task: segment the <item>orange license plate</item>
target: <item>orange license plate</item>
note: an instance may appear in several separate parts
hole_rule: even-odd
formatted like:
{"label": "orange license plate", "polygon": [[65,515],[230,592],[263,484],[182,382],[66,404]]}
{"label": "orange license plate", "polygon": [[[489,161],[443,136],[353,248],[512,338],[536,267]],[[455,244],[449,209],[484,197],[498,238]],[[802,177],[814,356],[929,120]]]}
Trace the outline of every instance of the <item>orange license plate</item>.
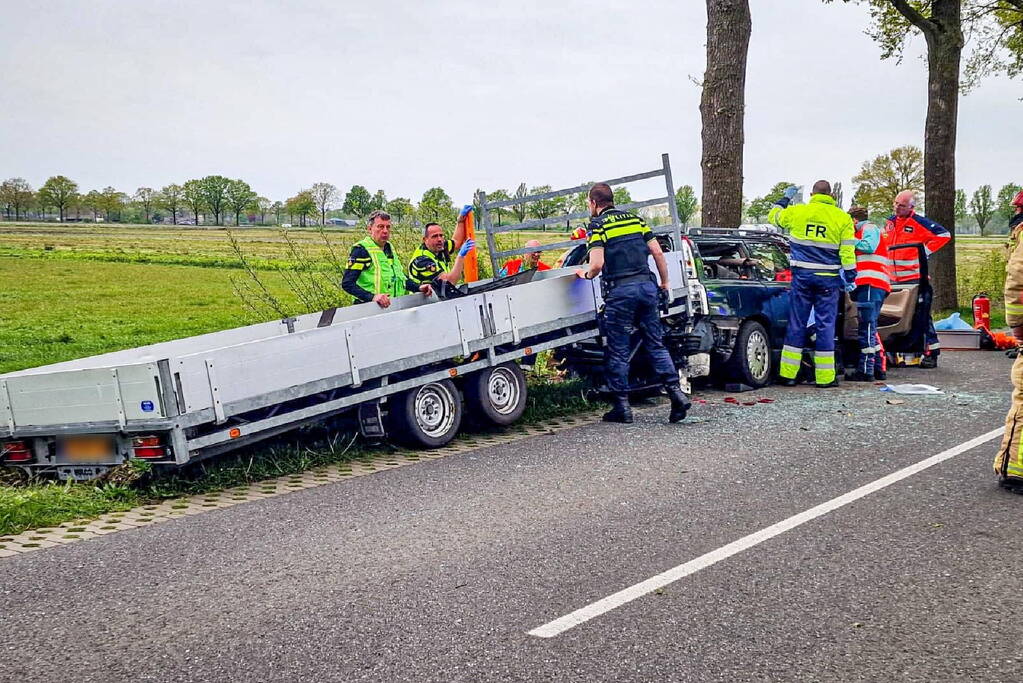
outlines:
{"label": "orange license plate", "polygon": [[115,454],[115,448],[114,439],[109,436],[85,436],[68,438],[61,441],[59,451],[65,460],[78,463],[107,461],[113,458]]}

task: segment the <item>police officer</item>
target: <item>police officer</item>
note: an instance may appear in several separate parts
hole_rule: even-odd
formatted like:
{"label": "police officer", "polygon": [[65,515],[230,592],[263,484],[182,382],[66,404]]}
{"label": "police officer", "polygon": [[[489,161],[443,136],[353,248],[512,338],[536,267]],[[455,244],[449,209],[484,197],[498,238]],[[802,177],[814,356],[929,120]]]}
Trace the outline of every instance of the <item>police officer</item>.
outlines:
{"label": "police officer", "polygon": [[407,292],[420,292],[427,296],[433,293],[431,285],[417,283],[406,277],[403,267],[389,241],[391,226],[390,214],[377,210],[370,213],[367,220],[368,236],[354,245],[351,249],[342,282],[342,289],[353,296],[359,302],[374,302],[383,309],[389,307],[391,297],[400,296]]}
{"label": "police officer", "polygon": [[612,392],[613,408],[603,416],[603,421],[629,423],[634,421],[628,399],[630,348],[631,334],[638,328],[655,371],[663,383],[671,402],[669,421],[675,423],[684,419],[691,404],[688,398],[681,390],[678,373],[663,342],[663,331],[658,312],[658,289],[647,262],[648,256],[653,256],[660,279],[660,289],[670,290],[667,267],[662,251],[654,235],[637,215],[614,208],[612,188],[605,183],[597,183],[589,189],[588,204],[592,218],[588,233],[589,268],[575,270],[578,277],[591,280],[600,273],[605,290],[604,325],[607,342],[605,369],[608,385]]}
{"label": "police officer", "polygon": [[797,187],[788,187],[767,215],[770,223],[787,231],[791,249],[790,262],[792,273],[789,320],[781,357],[780,374],[782,385],[795,386],[806,337],[807,323],[812,309],[815,317],[816,336],[814,360],[816,386],[822,389],[838,386],[835,368],[835,328],[840,291],[854,291],[856,268],[854,224],[850,216],[839,208],[831,194],[831,184],[821,179],[814,184],[808,204],[788,206],[797,192]]}
{"label": "police officer", "polygon": [[437,288],[444,282],[455,286],[463,274],[465,256],[475,248],[474,240],[466,240],[466,215],[473,209],[472,205],[466,205],[460,213],[452,240],[445,238],[443,229],[438,223],[432,222],[426,224],[421,245],[411,255],[409,269],[410,279],[419,284],[430,284]]}

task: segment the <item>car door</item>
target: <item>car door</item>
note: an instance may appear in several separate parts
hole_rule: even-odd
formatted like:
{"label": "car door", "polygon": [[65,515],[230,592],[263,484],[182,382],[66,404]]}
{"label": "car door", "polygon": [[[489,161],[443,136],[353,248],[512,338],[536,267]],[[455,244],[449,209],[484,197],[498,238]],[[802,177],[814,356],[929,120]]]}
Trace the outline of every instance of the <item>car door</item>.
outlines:
{"label": "car door", "polygon": [[788,322],[790,305],[789,298],[791,275],[788,253],[777,242],[750,240],[744,245],[752,263],[751,271],[758,285],[759,300],[757,304],[769,321],[772,344],[777,348],[781,348]]}

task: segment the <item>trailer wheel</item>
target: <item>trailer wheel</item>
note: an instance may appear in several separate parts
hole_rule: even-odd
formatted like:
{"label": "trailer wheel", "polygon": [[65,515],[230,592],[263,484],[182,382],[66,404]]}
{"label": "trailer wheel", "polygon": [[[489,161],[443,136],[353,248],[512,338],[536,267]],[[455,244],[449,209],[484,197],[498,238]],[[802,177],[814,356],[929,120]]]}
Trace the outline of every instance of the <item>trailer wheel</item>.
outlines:
{"label": "trailer wheel", "polygon": [[469,376],[465,383],[466,400],[476,420],[490,425],[507,426],[517,421],[522,415],[526,407],[527,387],[524,373],[517,363],[509,362],[490,368],[484,369]]}
{"label": "trailer wheel", "polygon": [[424,385],[401,393],[393,399],[389,415],[390,420],[391,434],[398,440],[408,445],[432,448],[443,446],[452,440],[457,433],[462,421],[462,408],[460,392],[449,379]]}
{"label": "trailer wheel", "polygon": [[738,333],[733,352],[725,368],[727,376],[734,380],[748,385],[756,389],[762,388],[770,382],[772,375],[772,355],[769,338],[766,330],[761,323],[753,320],[748,320],[742,324]]}

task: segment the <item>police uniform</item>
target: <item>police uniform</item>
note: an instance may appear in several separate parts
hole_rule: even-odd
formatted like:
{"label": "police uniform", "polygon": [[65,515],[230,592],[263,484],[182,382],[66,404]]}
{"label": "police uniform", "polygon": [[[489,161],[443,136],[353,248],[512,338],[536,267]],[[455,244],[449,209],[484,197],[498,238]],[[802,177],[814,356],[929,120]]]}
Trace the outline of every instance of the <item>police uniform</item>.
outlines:
{"label": "police uniform", "polygon": [[413,252],[409,267],[409,275],[411,280],[420,284],[433,284],[438,276],[451,270],[452,255],[455,251],[455,244],[453,240],[447,238],[440,253],[436,255],[422,244]]}
{"label": "police uniform", "polygon": [[777,204],[770,210],[768,218],[770,223],[787,231],[791,249],[790,262],[792,273],[789,320],[781,357],[779,375],[786,380],[794,381],[797,376],[806,339],[806,329],[811,309],[814,314],[816,333],[814,361],[817,386],[828,386],[836,381],[835,358],[835,329],[839,297],[845,281],[854,283],[856,267],[854,226],[851,217],[838,207],[831,195],[813,194],[807,204],[788,206]]}
{"label": "police uniform", "polygon": [[[1002,485],[1023,494],[1023,353],[1017,355],[1011,371],[1011,378],[1013,389],[1011,406],[1006,419],[1005,431],[1001,445],[994,462],[994,470]],[[1023,242],[1020,238],[1020,234],[1023,229],[1023,213],[1016,215],[1010,225],[1010,254],[1006,269],[1006,278],[1004,291],[1005,301],[1006,322],[1011,327],[1023,326]]]}
{"label": "police uniform", "polygon": [[368,236],[352,247],[343,277],[342,289],[353,296],[358,302],[370,302],[376,294],[387,294],[394,297],[419,290],[419,284],[406,277],[405,272],[401,263],[389,242],[382,249]]}
{"label": "police uniform", "polygon": [[607,342],[607,350],[605,362],[608,387],[617,396],[626,396],[630,385],[628,379],[632,332],[637,329],[642,335],[645,349],[659,378],[667,385],[678,386],[678,375],[671,358],[663,343],[663,331],[658,312],[658,288],[648,264],[649,251],[646,243],[656,238],[640,218],[629,212],[608,206],[592,219],[589,227],[588,248],[604,248],[604,263],[601,275],[605,290],[604,325]]}

